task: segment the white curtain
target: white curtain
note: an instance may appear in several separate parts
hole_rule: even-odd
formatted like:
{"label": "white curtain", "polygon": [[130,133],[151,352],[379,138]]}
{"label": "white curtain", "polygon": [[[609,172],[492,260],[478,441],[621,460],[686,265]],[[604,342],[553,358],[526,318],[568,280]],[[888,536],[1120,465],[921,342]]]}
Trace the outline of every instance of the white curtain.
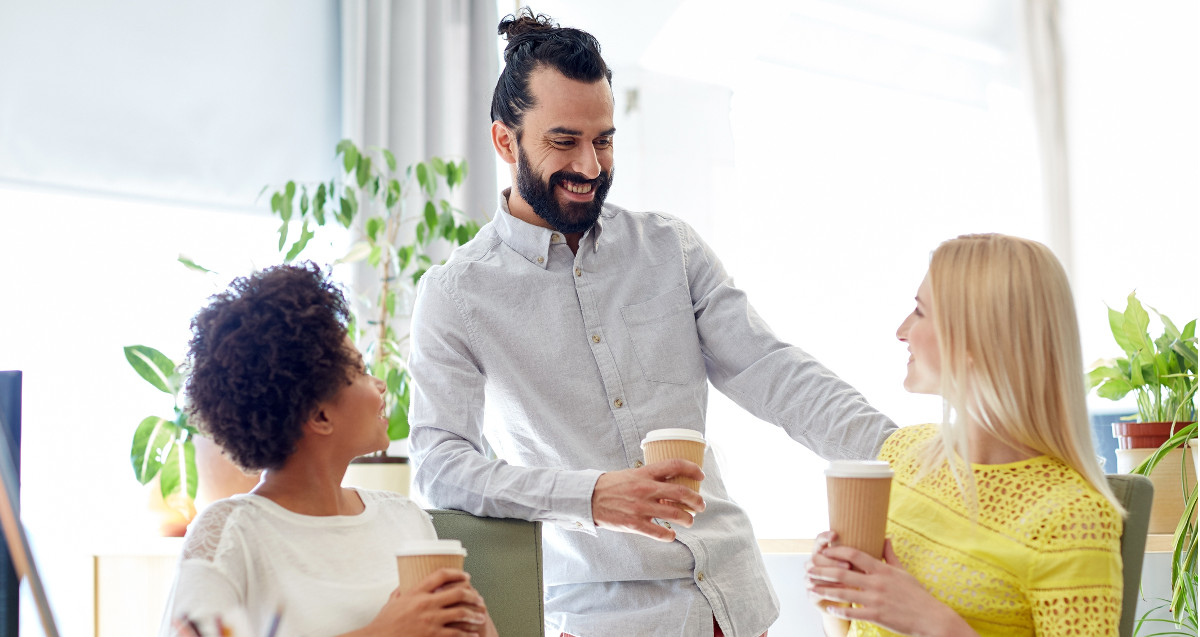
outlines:
{"label": "white curtain", "polygon": [[1027,57],[1031,90],[1041,163],[1042,183],[1047,215],[1049,245],[1058,255],[1069,275],[1073,274],[1072,224],[1065,105],[1064,66],[1059,0],[1025,0],[1023,15],[1024,49]]}
{"label": "white curtain", "polygon": [[389,148],[402,166],[434,156],[467,159],[469,173],[457,203],[469,216],[481,220],[491,216],[496,200],[495,155],[489,138],[489,106],[498,72],[497,33],[498,16],[494,0],[344,0],[342,7],[343,91],[343,134],[359,145]]}

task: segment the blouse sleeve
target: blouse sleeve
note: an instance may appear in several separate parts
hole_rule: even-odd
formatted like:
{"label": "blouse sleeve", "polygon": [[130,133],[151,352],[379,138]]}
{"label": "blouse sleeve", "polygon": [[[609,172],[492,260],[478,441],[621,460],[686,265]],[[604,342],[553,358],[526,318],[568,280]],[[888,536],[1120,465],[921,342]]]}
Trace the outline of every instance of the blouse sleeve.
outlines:
{"label": "blouse sleeve", "polygon": [[185,542],[176,577],[167,603],[159,633],[160,637],[176,637],[175,624],[180,621],[189,621],[198,628],[202,636],[218,635],[217,617],[231,629],[244,622],[245,586],[237,583],[245,581],[244,573],[230,572],[229,566],[243,563],[240,544],[231,536],[237,533],[226,525],[232,509],[225,502],[216,502],[194,521]]}
{"label": "blouse sleeve", "polygon": [[1040,557],[1031,565],[1029,595],[1036,636],[1041,637],[1088,635],[1117,636],[1121,616],[1123,584],[1120,538],[1122,519],[1106,500],[1096,494],[1096,498],[1078,502],[1073,506],[1059,508],[1050,518],[1043,530],[1047,540]]}

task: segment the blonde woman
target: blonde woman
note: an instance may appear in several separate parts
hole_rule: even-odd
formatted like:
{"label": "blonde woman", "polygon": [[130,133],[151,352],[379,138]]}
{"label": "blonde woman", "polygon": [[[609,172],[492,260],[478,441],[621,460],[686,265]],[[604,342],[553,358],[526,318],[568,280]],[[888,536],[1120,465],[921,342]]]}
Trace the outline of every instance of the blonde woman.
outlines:
{"label": "blonde woman", "polygon": [[1121,612],[1122,570],[1119,547],[1123,511],[1108,487],[1093,450],[1087,414],[1078,328],[1070,289],[1063,268],[1048,248],[1034,241],[994,234],[964,236],[942,243],[933,254],[928,272],[917,293],[915,310],[901,323],[896,335],[910,350],[905,389],[944,397],[943,424],[903,428],[890,437],[879,454],[895,471],[883,561],[837,543],[834,532],[820,534],[806,578],[813,599],[824,612],[826,632],[831,635],[1116,635]]}

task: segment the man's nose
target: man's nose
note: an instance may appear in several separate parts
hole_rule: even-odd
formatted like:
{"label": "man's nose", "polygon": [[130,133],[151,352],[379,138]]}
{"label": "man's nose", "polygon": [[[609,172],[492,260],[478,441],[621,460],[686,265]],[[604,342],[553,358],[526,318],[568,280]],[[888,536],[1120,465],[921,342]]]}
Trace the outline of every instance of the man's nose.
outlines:
{"label": "man's nose", "polygon": [[578,144],[578,151],[573,158],[571,167],[572,171],[583,175],[588,179],[594,179],[598,177],[601,171],[601,166],[597,151],[591,144]]}

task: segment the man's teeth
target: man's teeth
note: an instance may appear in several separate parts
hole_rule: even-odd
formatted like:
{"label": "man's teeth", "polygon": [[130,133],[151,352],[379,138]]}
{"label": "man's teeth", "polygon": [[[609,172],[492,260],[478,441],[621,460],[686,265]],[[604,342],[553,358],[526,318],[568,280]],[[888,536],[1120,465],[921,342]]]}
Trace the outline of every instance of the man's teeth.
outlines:
{"label": "man's teeth", "polygon": [[570,182],[562,182],[564,188],[571,192],[578,194],[586,194],[592,191],[592,183],[577,184]]}

